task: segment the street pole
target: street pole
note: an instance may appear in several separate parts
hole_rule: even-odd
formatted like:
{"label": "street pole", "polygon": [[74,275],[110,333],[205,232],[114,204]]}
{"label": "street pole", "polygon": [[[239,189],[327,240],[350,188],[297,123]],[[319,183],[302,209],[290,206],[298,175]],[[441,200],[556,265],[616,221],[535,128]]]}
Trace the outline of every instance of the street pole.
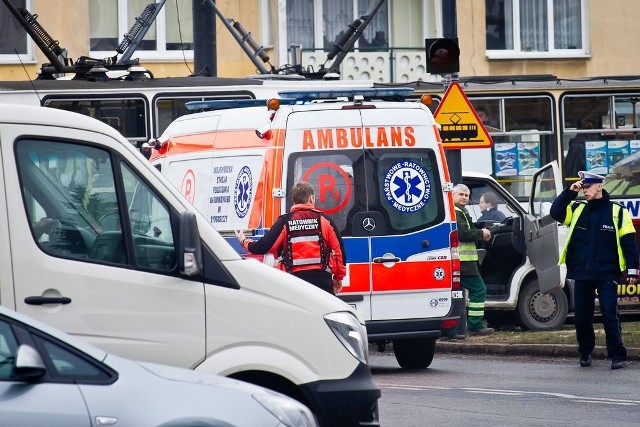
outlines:
{"label": "street pole", "polygon": [[[457,37],[456,1],[457,0],[442,0],[443,35],[443,37],[453,38]],[[445,155],[448,165],[451,181],[454,185],[462,182],[462,175],[461,152],[459,149],[449,149],[445,151]],[[458,80],[457,74],[445,76],[445,93],[451,81]]]}
{"label": "street pole", "polygon": [[217,77],[217,62],[216,64],[217,50],[216,32],[215,30],[216,24],[213,6],[207,2],[200,0],[192,0],[193,31],[194,43],[194,74]]}
{"label": "street pole", "polygon": [[[453,38],[457,37],[456,0],[442,0],[443,32],[443,37]],[[462,182],[462,172],[461,149],[449,149],[444,151],[446,158],[451,181],[454,185]],[[465,306],[460,315],[459,323],[456,334],[463,335],[467,334],[467,312],[466,308],[467,302],[467,290],[463,291]],[[445,76],[444,84],[445,93],[451,82],[458,80],[458,74],[449,74]]]}

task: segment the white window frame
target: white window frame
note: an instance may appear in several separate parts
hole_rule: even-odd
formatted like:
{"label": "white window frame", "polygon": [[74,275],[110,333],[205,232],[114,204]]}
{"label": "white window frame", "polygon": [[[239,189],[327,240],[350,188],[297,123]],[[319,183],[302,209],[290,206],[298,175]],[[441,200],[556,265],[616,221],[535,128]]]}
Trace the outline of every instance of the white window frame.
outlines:
{"label": "white window frame", "polygon": [[513,24],[514,44],[514,49],[486,50],[487,59],[538,59],[543,58],[547,59],[554,58],[588,58],[591,56],[589,43],[588,0],[580,0],[581,6],[582,49],[554,49],[554,25],[553,6],[554,0],[546,0],[547,4],[547,10],[548,42],[549,50],[544,52],[535,52],[521,51],[520,28],[520,4],[518,0],[512,0],[513,13],[512,20]]}
{"label": "white window frame", "polygon": [[[15,55],[17,53],[4,54],[0,54],[0,64],[20,64],[18,63],[32,64],[37,63],[36,52],[36,45],[28,33],[25,33],[27,49],[27,53]],[[25,7],[32,15],[33,11],[32,0],[25,0]],[[13,15],[3,3],[0,6],[5,8],[6,13],[10,15],[14,19]]]}
{"label": "white window frame", "polygon": [[270,11],[270,0],[260,0],[259,9],[260,7],[260,40],[256,42],[264,48],[272,48],[274,45],[271,32],[273,24],[273,17]]}
{"label": "white window frame", "polygon": [[[138,58],[142,60],[171,61],[184,61],[182,60],[192,61],[194,56],[193,50],[166,50],[166,7],[175,7],[174,0],[168,0],[158,14],[154,22],[156,27],[156,38],[157,50],[136,50],[131,58]],[[118,0],[118,35],[119,33],[118,44],[122,41],[122,36],[129,31],[131,26],[128,22],[127,9],[128,11],[128,0]],[[112,56],[117,53],[114,51],[91,51],[90,56],[99,58]],[[134,12],[139,15],[143,10]]]}

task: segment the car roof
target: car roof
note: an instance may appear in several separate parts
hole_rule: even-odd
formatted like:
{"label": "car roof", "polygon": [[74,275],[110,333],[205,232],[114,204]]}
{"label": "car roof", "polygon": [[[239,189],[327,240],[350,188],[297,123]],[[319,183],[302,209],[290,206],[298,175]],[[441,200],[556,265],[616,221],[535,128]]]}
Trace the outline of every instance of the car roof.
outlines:
{"label": "car roof", "polygon": [[121,141],[126,141],[120,133],[110,126],[94,118],[84,115],[54,108],[17,104],[4,103],[0,102],[0,123],[11,123],[28,125],[33,124],[49,126],[67,127],[76,129],[80,129],[98,132],[111,136]]}

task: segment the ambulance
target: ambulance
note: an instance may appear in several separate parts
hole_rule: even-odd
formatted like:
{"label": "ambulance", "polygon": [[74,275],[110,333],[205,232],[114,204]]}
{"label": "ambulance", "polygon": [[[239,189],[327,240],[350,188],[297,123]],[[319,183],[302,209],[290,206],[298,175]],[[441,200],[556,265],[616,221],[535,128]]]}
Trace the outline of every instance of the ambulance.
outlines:
{"label": "ambulance", "polygon": [[[155,149],[149,159],[240,253],[244,251],[234,237],[234,230],[241,230],[254,239],[263,235],[279,216],[289,211],[292,203],[287,191],[299,180],[308,181],[314,188],[317,207],[333,219],[344,241],[347,271],[339,297],[357,310],[365,320],[369,340],[383,350],[391,342],[399,366],[410,369],[425,368],[431,364],[437,339],[457,327],[464,300],[460,286],[458,244],[452,189],[438,127],[425,102],[403,102],[413,89],[395,88],[391,89],[329,89],[314,91],[282,91],[278,100],[200,101],[189,106],[209,110],[177,118],[153,145]],[[265,256],[262,261],[273,265],[273,257]]]}

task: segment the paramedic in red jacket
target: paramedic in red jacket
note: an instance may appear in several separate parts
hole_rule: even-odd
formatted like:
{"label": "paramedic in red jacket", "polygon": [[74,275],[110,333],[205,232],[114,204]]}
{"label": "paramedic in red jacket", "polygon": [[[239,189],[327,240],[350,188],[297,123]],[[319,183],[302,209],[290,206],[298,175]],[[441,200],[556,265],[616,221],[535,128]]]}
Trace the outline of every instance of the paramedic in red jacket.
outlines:
{"label": "paramedic in red jacket", "polygon": [[246,250],[253,254],[265,254],[273,251],[279,258],[280,268],[334,295],[342,289],[342,281],[346,273],[343,242],[335,225],[331,219],[315,208],[315,199],[313,187],[308,182],[298,182],[292,189],[293,206],[288,214],[280,216],[266,234],[256,241],[246,238],[243,231],[237,231],[236,236]]}

